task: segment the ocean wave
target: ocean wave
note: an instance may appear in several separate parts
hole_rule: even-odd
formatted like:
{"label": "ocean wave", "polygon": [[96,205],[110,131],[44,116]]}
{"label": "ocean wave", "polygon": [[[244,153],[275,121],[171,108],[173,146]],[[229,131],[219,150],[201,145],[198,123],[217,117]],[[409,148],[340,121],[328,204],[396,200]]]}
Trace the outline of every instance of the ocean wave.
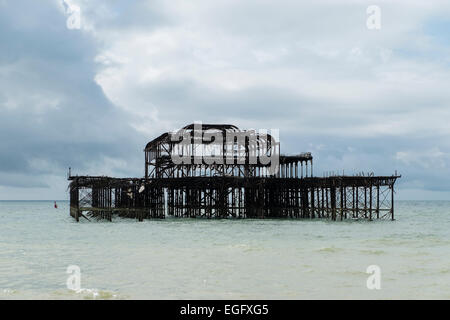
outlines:
{"label": "ocean wave", "polygon": [[387,253],[383,250],[375,249],[364,249],[359,251],[362,253],[372,255],[382,255]]}
{"label": "ocean wave", "polygon": [[111,291],[105,290],[101,290],[94,288],[88,289],[90,288],[83,288],[76,291],[71,291],[71,295],[75,295],[75,298],[90,299],[98,299],[102,300],[117,299],[119,298],[118,294]]}
{"label": "ocean wave", "polygon": [[317,252],[330,253],[340,252],[344,250],[343,248],[340,248],[332,246],[330,247],[323,247],[316,250]]}
{"label": "ocean wave", "polygon": [[18,291],[17,290],[6,288],[8,289],[3,289],[2,294],[6,296],[11,296],[18,293]]}

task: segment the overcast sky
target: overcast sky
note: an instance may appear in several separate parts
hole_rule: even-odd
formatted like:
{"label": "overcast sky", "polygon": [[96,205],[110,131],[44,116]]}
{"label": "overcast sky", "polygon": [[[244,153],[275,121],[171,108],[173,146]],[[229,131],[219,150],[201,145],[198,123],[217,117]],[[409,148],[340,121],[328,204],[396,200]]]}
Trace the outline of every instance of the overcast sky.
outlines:
{"label": "overcast sky", "polygon": [[[403,1],[327,0],[306,1],[226,0],[114,1],[0,0],[0,199],[68,199],[66,175],[69,165],[76,174],[127,176],[144,176],[143,149],[146,143],[162,133],[196,121],[234,124],[242,128],[279,128],[282,152],[289,154],[311,151],[315,159],[315,174],[320,176],[326,171],[357,173],[361,171],[390,176],[396,170],[403,175],[398,184],[398,199],[450,199],[450,1],[407,0]],[[367,6],[376,4],[381,10],[381,26],[380,30],[367,28]],[[81,9],[79,29],[74,19],[76,6]]]}

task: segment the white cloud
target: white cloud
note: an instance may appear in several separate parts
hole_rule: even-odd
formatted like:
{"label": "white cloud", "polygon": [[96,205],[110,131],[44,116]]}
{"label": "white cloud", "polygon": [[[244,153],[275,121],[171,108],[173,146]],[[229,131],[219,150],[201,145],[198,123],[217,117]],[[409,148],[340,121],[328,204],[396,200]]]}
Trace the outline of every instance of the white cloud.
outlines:
{"label": "white cloud", "polygon": [[[294,106],[272,106],[273,115],[280,109],[290,108],[294,113],[301,108],[304,99],[308,100],[311,127],[303,123],[305,130],[314,130],[316,118],[325,117],[342,112],[351,113],[350,118],[357,118],[362,124],[345,131],[350,124],[342,119],[338,122],[327,121],[330,130],[341,129],[341,133],[374,135],[411,133],[417,130],[417,124],[399,116],[404,112],[409,113],[425,106],[417,103],[433,102],[436,98],[443,100],[426,108],[442,108],[443,103],[448,102],[449,94],[443,90],[450,77],[450,73],[437,62],[416,60],[402,53],[406,43],[407,50],[423,50],[425,35],[420,33],[421,23],[442,11],[441,7],[425,5],[420,2],[381,3],[385,23],[382,31],[377,34],[365,28],[365,1],[350,1],[342,5],[327,1],[311,4],[288,1],[282,2],[198,2],[188,4],[183,1],[164,6],[164,11],[175,24],[149,30],[139,28],[116,30],[113,37],[108,30],[97,30],[97,36],[101,38],[104,32],[108,42],[98,57],[107,57],[113,66],[101,69],[95,78],[110,99],[130,112],[134,112],[145,120],[171,121],[171,111],[164,117],[165,111],[175,110],[183,115],[193,115],[200,119],[211,106],[201,95],[228,95],[232,98],[254,89],[287,90],[292,96]],[[218,117],[233,116],[226,110],[214,110]],[[245,101],[241,101],[241,111],[245,113]],[[234,118],[239,119],[240,115],[235,113]],[[386,117],[377,116],[384,112]],[[443,125],[439,130],[447,130]],[[367,115],[373,116],[369,121]]]}
{"label": "white cloud", "polygon": [[437,147],[433,147],[435,148],[428,149],[409,151],[398,151],[395,156],[396,160],[400,161],[407,165],[415,164],[420,167],[427,169],[446,169],[450,162],[450,153],[443,152]]}

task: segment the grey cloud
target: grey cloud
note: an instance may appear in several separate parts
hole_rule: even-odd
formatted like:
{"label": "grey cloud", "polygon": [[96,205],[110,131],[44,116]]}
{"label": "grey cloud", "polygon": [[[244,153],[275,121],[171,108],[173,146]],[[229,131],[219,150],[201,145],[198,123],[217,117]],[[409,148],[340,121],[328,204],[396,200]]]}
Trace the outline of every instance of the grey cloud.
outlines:
{"label": "grey cloud", "polygon": [[[39,177],[44,178],[46,174],[60,175],[63,180],[67,167],[71,166],[81,173],[95,163],[101,161],[106,157],[125,159],[134,164],[145,141],[128,123],[128,116],[109,102],[102,90],[94,81],[96,69],[94,59],[97,52],[96,43],[89,34],[76,30],[67,30],[66,19],[56,5],[37,3],[33,1],[8,2],[0,12],[1,29],[0,34],[0,41],[6,44],[6,50],[0,50],[0,85],[1,89],[0,116],[0,185],[8,186],[45,187],[46,183],[39,183]],[[140,174],[139,168],[123,168],[123,174]],[[24,180],[22,173],[34,178]],[[17,175],[16,179],[12,176],[13,172]]]}

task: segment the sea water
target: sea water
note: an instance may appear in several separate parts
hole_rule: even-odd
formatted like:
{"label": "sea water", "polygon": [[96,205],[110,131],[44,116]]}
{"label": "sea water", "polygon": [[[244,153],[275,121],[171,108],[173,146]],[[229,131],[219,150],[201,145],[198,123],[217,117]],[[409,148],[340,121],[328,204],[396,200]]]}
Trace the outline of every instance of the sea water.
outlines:
{"label": "sea water", "polygon": [[[450,299],[450,201],[396,201],[396,221],[345,221],[274,219],[256,220],[172,219],[138,221],[118,218],[111,221],[92,222],[82,219],[78,224],[69,215],[68,202],[58,202],[58,209],[53,208],[53,201],[0,201],[0,299],[318,299],[400,299]],[[67,273],[69,265],[80,269],[80,289],[68,290],[67,281],[74,273]],[[374,265],[379,268],[380,289],[367,286],[368,279],[374,274],[367,273],[367,268]]]}

